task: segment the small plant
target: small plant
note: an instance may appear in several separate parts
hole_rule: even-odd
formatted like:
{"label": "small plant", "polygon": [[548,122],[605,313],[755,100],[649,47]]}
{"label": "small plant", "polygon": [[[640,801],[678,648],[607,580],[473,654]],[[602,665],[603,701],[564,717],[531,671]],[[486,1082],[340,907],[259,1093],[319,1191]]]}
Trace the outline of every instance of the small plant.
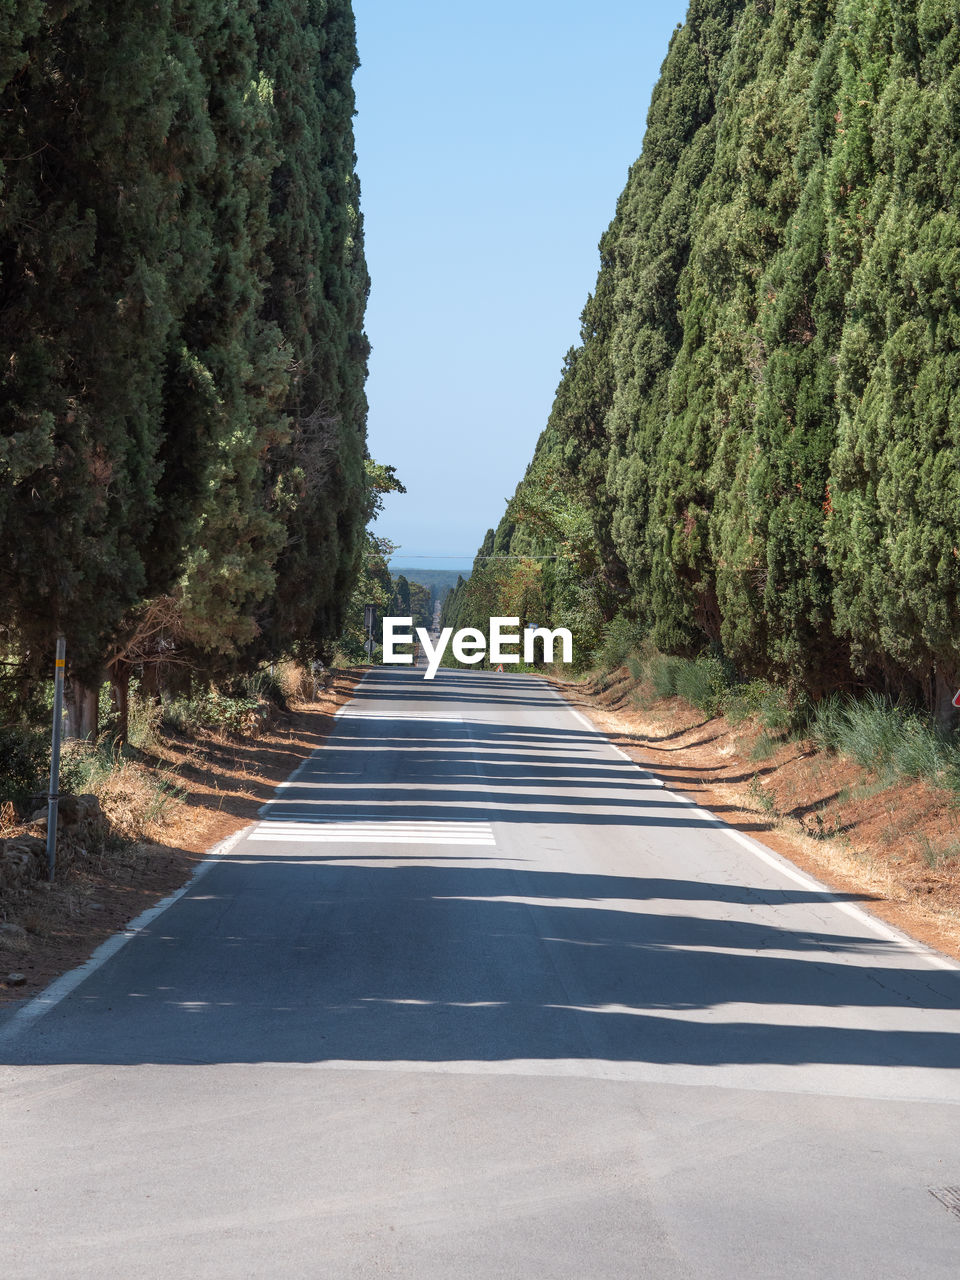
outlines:
{"label": "small plant", "polygon": [[718,660],[710,658],[703,658],[684,662],[678,668],[676,676],[676,693],[710,719],[718,713],[722,697],[723,687],[723,674],[721,665]]}
{"label": "small plant", "polygon": [[891,763],[895,772],[905,777],[912,778],[926,777],[932,780],[939,776],[947,763],[947,745],[942,736],[915,716],[910,716],[903,721],[899,738],[892,752]]}
{"label": "small plant", "polygon": [[725,716],[732,725],[738,725],[751,718],[759,716],[771,686],[762,679],[733,685],[724,698],[723,711]]}
{"label": "small plant", "polygon": [[870,691],[864,698],[848,703],[837,749],[864,767],[880,770],[891,762],[902,735],[904,716],[902,710],[874,691]]}
{"label": "small plant", "polygon": [[844,831],[841,815],[839,811],[834,814],[832,823],[827,823],[825,810],[820,810],[813,815],[813,826],[806,828],[807,834],[819,841],[838,838],[844,835]]}
{"label": "small plant", "polygon": [[272,702],[282,710],[287,710],[287,695],[283,677],[274,669],[264,668],[250,675],[238,678],[228,690],[229,694],[241,699]]}
{"label": "small plant", "polygon": [[753,762],[759,762],[768,759],[775,754],[783,742],[783,738],[764,731],[758,735],[749,752],[749,759]]}
{"label": "small plant", "polygon": [[808,734],[819,748],[844,755],[881,776],[885,785],[895,778],[924,778],[934,784],[960,793],[960,744],[924,717],[871,691],[863,698],[842,700],[834,694],[822,699],[811,712]]}
{"label": "small plant", "polygon": [[151,698],[142,696],[137,688],[132,688],[129,696],[128,709],[128,740],[131,746],[140,750],[148,750],[156,746],[162,717],[161,706]]}
{"label": "small plant", "polygon": [[759,712],[759,718],[762,725],[768,730],[775,733],[788,733],[807,718],[805,700],[793,700],[784,688],[768,683],[762,697]]}
{"label": "small plant", "polygon": [[944,845],[936,846],[925,836],[920,836],[918,841],[922,857],[929,867],[936,869],[945,863],[960,858],[960,840],[954,840]]}
{"label": "small plant", "polygon": [[758,775],[754,774],[749,788],[750,794],[761,810],[769,815],[775,813],[775,802],[773,798],[763,786]]}
{"label": "small plant", "polygon": [[211,688],[199,696],[189,699],[177,699],[167,704],[164,709],[164,721],[179,732],[189,733],[198,729],[205,729],[217,733],[240,735],[251,730],[265,722],[269,713],[267,707],[259,698],[247,695],[236,696]]}
{"label": "small plant", "polygon": [[61,759],[60,792],[72,794],[96,793],[97,789],[116,767],[118,760],[108,740],[108,735],[102,735],[96,742],[82,741],[71,741],[64,744]]}

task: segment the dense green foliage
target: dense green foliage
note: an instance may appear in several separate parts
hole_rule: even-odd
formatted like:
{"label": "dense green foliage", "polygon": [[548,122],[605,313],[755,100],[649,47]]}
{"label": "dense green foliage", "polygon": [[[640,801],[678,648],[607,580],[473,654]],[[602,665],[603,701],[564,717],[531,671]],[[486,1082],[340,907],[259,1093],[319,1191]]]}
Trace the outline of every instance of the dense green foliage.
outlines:
{"label": "dense green foliage", "polygon": [[553,410],[528,471],[497,530],[488,535],[470,583],[447,604],[449,617],[517,612],[518,575],[535,578],[552,625],[572,624],[581,658],[610,642],[609,624],[621,615],[666,653],[691,656],[708,650],[747,678],[771,679],[812,697],[865,686],[923,703],[945,723],[960,676],[960,153],[960,11],[948,0],[692,0],[686,23],[675,32],[651,104],[644,143],[601,244],[598,283],[583,312],[580,345],[567,355]]}
{"label": "dense green foliage", "polygon": [[97,685],[106,670],[122,681],[135,665],[175,655],[202,673],[226,672],[290,652],[309,658],[326,650],[339,632],[361,561],[369,502],[364,468],[366,343],[362,327],[367,290],[352,133],[355,34],[350,0],[164,0],[105,6],[89,0],[0,4],[0,626],[0,656],[21,689],[49,670],[56,633],[64,632],[74,685]]}

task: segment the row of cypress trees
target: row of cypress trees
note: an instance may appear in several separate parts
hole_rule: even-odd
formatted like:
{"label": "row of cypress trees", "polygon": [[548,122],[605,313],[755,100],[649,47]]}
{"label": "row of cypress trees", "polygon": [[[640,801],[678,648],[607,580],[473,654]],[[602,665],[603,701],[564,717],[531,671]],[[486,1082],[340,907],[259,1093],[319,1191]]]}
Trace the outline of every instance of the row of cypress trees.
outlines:
{"label": "row of cypress trees", "polygon": [[[815,695],[861,682],[921,701],[945,720],[960,677],[960,17],[954,0],[692,0],[686,22],[675,33],[653,95],[644,143],[601,245],[600,276],[582,315],[581,343],[568,354],[549,425],[489,550],[498,554],[580,556],[571,511],[588,521],[595,572],[582,576],[601,622],[623,609],[668,652],[720,649],[746,674],[784,680]],[[583,593],[558,590],[543,576],[553,614],[582,610]]]}
{"label": "row of cypress trees", "polygon": [[135,663],[174,654],[210,674],[296,650],[312,658],[336,634],[357,568],[369,500],[364,478],[366,342],[362,326],[367,291],[353,141],[355,34],[350,0],[133,0],[121,6],[86,0],[2,0],[0,21],[0,656],[21,687],[48,673],[55,636],[65,634],[76,714],[107,671],[122,686]]}

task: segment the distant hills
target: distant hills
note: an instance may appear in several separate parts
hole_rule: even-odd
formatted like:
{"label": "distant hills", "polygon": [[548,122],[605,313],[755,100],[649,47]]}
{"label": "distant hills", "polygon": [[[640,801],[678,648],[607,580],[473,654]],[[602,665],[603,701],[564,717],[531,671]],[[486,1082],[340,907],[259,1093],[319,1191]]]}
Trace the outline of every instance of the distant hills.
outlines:
{"label": "distant hills", "polygon": [[469,579],[471,571],[452,569],[429,569],[390,565],[390,573],[394,579],[402,575],[409,581],[417,582],[429,588],[431,593],[431,609],[437,600],[442,602],[448,590],[453,589],[456,585],[458,578]]}

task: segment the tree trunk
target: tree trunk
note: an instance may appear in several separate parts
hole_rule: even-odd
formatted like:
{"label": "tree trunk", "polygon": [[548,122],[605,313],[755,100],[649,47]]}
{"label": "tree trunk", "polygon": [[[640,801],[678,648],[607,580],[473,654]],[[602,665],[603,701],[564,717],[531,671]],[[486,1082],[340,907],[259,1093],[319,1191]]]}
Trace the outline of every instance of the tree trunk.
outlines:
{"label": "tree trunk", "polygon": [[76,677],[71,677],[65,682],[64,703],[66,710],[66,739],[96,741],[98,729],[99,686],[90,686],[82,684]]}
{"label": "tree trunk", "polygon": [[120,661],[113,668],[111,682],[113,695],[118,715],[118,740],[122,743],[128,742],[129,716],[129,691],[130,669],[126,662]]}
{"label": "tree trunk", "polygon": [[946,676],[938,664],[934,669],[933,677],[934,705],[934,713],[937,723],[943,730],[948,731],[955,725],[957,718],[957,711],[954,707],[952,700],[957,691],[956,684],[952,682],[948,683]]}
{"label": "tree trunk", "polygon": [[161,704],[161,699],[158,664],[151,662],[144,662],[141,670],[140,685],[142,693],[158,706]]}

